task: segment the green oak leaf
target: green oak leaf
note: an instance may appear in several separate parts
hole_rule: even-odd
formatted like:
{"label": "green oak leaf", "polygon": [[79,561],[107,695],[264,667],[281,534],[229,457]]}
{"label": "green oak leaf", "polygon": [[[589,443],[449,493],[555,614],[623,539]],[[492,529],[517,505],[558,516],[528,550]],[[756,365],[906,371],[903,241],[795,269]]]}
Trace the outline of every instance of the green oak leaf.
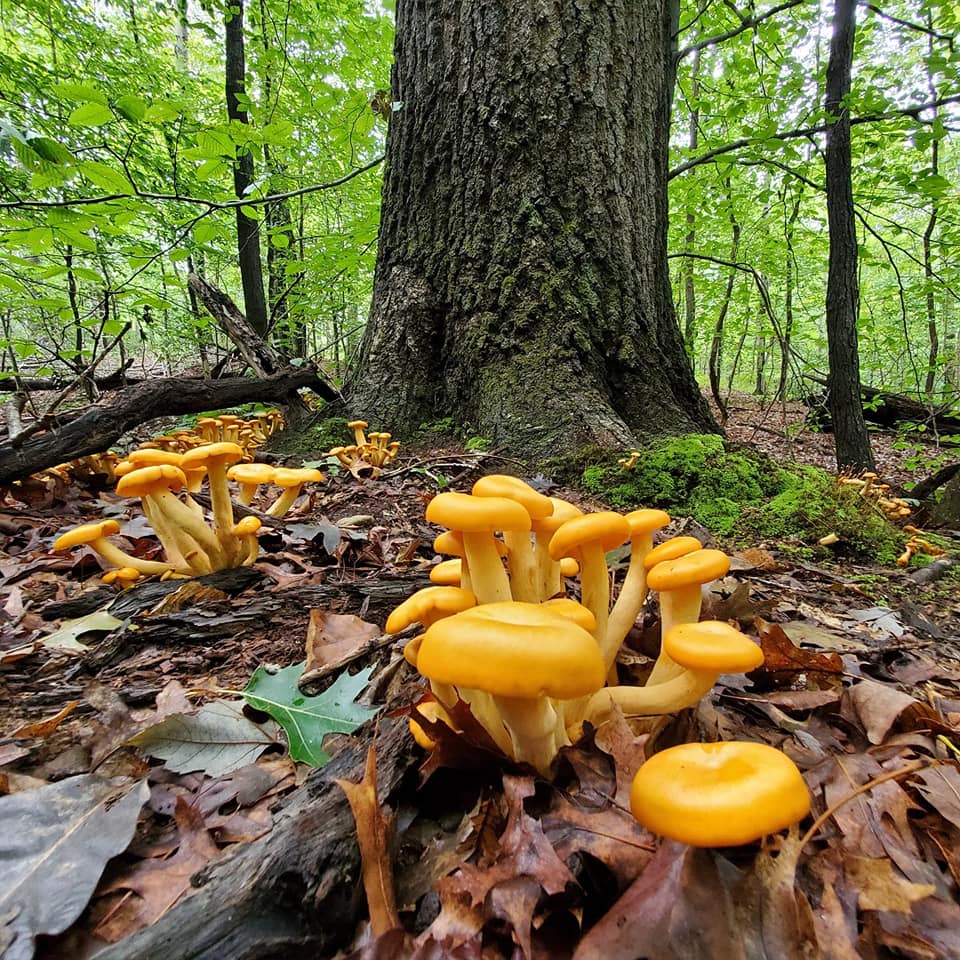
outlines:
{"label": "green oak leaf", "polygon": [[299,663],[275,672],[269,672],[262,667],[258,668],[242,693],[249,705],[268,714],[281,725],[287,735],[290,758],[319,767],[327,763],[331,757],[322,749],[323,738],[330,733],[350,733],[378,711],[352,702],[366,685],[372,668],[366,668],[352,677],[344,671],[332,686],[318,696],[306,696],[299,691],[297,683],[303,672],[305,663]]}

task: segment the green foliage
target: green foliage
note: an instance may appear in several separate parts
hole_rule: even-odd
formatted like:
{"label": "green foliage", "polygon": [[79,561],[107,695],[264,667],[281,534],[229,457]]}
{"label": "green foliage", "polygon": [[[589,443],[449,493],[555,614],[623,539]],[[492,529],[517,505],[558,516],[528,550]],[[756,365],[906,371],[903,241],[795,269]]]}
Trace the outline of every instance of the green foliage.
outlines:
{"label": "green foliage", "polygon": [[811,545],[827,533],[837,533],[845,549],[891,564],[897,556],[902,536],[859,496],[837,485],[833,477],[818,468],[795,465],[781,466],[746,448],[732,449],[717,435],[687,435],[658,441],[644,447],[634,467],[626,470],[611,459],[585,467],[581,479],[586,490],[624,511],[644,506],[661,508],[676,516],[691,516],[716,534],[755,544],[758,540],[798,538]]}
{"label": "green foliage", "polygon": [[274,671],[259,667],[242,693],[251,707],[269,714],[285,730],[291,759],[320,767],[331,759],[322,748],[323,738],[330,733],[349,733],[376,714],[377,710],[358,705],[353,702],[366,685],[372,668],[368,668],[352,676],[345,672],[323,693],[317,696],[304,696],[296,685],[303,672],[304,662]]}

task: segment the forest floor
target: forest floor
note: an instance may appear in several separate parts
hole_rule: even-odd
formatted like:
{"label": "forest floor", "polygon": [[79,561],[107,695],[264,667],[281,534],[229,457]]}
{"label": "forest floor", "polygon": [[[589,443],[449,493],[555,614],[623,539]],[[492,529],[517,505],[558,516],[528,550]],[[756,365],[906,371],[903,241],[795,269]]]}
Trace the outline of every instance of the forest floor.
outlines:
{"label": "forest floor", "polygon": [[[960,585],[955,568],[937,581],[917,583],[915,571],[762,544],[726,548],[733,558],[731,573],[713,586],[704,616],[733,620],[762,641],[766,665],[748,678],[725,677],[697,709],[656,721],[616,722],[568,754],[552,784],[503,766],[487,759],[482,774],[465,776],[442,809],[407,784],[388,801],[399,814],[395,882],[408,935],[392,934],[365,948],[364,957],[440,955],[609,958],[960,957],[960,735]],[[0,509],[0,797],[28,798],[31,791],[94,772],[114,783],[147,781],[146,806],[98,882],[105,856],[93,872],[84,913],[27,931],[70,929],[39,941],[39,956],[82,958],[160,920],[191,889],[190,878],[229,849],[266,835],[310,769],[267,740],[237,772],[151,762],[127,741],[167,717],[190,713],[188,701],[235,701],[259,666],[306,663],[317,691],[346,669],[374,668],[366,696],[387,718],[417,698],[416,675],[381,632],[390,609],[427,581],[435,530],[423,521],[424,506],[439,487],[467,491],[481,473],[515,471],[518,465],[490,453],[421,448],[404,454],[380,480],[359,480],[342,471],[264,535],[255,567],[203,581],[148,583],[121,594],[103,586],[91,553],[52,554],[53,537],[73,523],[115,515],[134,552],[150,551],[142,517],[110,494],[70,490]],[[657,840],[633,823],[628,811],[629,776],[655,748],[694,740],[751,739],[784,749],[805,775],[819,819],[783,837],[733,850],[705,851]],[[832,437],[802,430],[803,406],[763,409],[749,397],[734,397],[727,435],[776,457],[831,468]],[[896,435],[874,435],[879,473],[899,488],[932,472],[936,450],[899,449]],[[649,602],[621,657],[621,679],[640,676],[658,645],[657,607]],[[51,843],[53,862],[41,871],[45,898],[61,897],[53,867],[76,889],[76,858]],[[537,478],[542,489],[592,510],[605,505]],[[4,883],[0,878],[0,957],[4,949]],[[679,517],[667,533],[704,531]],[[370,934],[359,915],[355,947]],[[0,836],[13,828],[0,805]],[[375,726],[369,722],[356,733],[372,742]]]}

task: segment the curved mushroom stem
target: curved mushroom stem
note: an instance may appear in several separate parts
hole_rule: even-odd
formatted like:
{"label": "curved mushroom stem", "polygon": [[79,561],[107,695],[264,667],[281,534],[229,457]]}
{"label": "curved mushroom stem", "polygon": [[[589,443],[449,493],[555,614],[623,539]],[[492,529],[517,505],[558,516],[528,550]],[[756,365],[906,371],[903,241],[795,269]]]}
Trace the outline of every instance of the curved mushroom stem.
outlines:
{"label": "curved mushroom stem", "polygon": [[512,600],[510,581],[495,544],[492,534],[484,532],[473,532],[463,531],[464,555],[468,567],[470,586],[480,604]]}
{"label": "curved mushroom stem", "polygon": [[613,670],[617,654],[629,630],[636,620],[647,596],[646,575],[643,560],[652,548],[653,542],[653,532],[648,532],[631,538],[631,552],[629,566],[620,591],[609,616],[604,647],[605,663],[608,673]]}
{"label": "curved mushroom stem", "polygon": [[646,686],[659,685],[676,677],[684,672],[684,668],[675,663],[663,650],[663,639],[674,625],[685,623],[696,623],[699,619],[702,600],[702,584],[693,584],[670,591],[661,591],[659,597],[661,620],[661,648],[653,669],[647,680]]}
{"label": "curved mushroom stem", "polygon": [[266,511],[267,515],[276,518],[283,517],[297,499],[304,484],[298,484],[295,486],[285,488],[280,496]]}
{"label": "curved mushroom stem", "polygon": [[608,669],[612,659],[608,654],[607,627],[608,627],[610,586],[605,554],[599,542],[586,542],[579,547],[581,570],[581,601],[594,615],[596,622],[594,633]]}
{"label": "curved mushroom stem", "polygon": [[549,544],[552,533],[547,532],[543,533],[535,532],[533,552],[537,579],[537,595],[534,602],[542,602],[555,596],[563,594],[564,589],[560,562],[552,559],[549,552]]}
{"label": "curved mushroom stem", "polygon": [[231,532],[234,525],[233,507],[232,500],[226,477],[226,466],[224,461],[212,456],[207,463],[208,479],[213,517],[213,531],[217,540],[221,546],[221,551],[228,564],[235,559],[231,546],[234,539]]}
{"label": "curved mushroom stem", "polygon": [[166,514],[161,503],[156,500],[156,493],[142,497],[141,501],[144,512],[164,547],[165,552],[172,565],[179,572],[193,576],[206,574],[213,571],[213,565],[201,546],[188,530],[180,526]]}
{"label": "curved mushroom stem", "polygon": [[717,681],[719,674],[711,672],[695,671],[678,667],[683,672],[671,679],[653,686],[649,685],[643,687],[619,686],[603,688],[590,698],[582,717],[596,726],[610,718],[616,705],[626,715],[657,715],[675,712],[698,703],[711,689]]}
{"label": "curved mushroom stem", "polygon": [[508,551],[509,579],[512,597],[515,601],[540,602],[541,589],[539,583],[539,575],[528,531],[504,531],[504,538]]}
{"label": "curved mushroom stem", "polygon": [[118,568],[133,568],[146,575],[161,575],[174,569],[171,563],[146,560],[131,556],[105,538],[98,538],[88,544],[96,553],[109,563]]}
{"label": "curved mushroom stem", "polygon": [[206,555],[213,570],[224,569],[230,562],[217,538],[207,525],[185,504],[168,491],[152,494],[159,508],[175,528],[180,528],[188,534]]}
{"label": "curved mushroom stem", "polygon": [[534,699],[494,696],[493,701],[510,735],[512,743],[512,754],[515,760],[531,764],[541,774],[547,776],[558,749],[557,732],[559,715],[550,697],[539,697]]}

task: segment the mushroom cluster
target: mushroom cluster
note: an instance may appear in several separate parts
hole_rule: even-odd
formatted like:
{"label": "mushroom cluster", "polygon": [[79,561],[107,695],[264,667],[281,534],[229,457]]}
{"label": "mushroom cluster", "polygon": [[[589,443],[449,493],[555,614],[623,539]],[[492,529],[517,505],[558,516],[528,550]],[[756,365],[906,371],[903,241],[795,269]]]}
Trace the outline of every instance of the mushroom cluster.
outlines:
{"label": "mushroom cluster", "polygon": [[140,449],[157,449],[184,454],[193,448],[212,443],[225,442],[235,443],[243,449],[243,461],[252,461],[257,448],[261,446],[276,432],[284,428],[284,420],[280,410],[272,409],[257,414],[246,420],[233,414],[224,414],[214,417],[200,417],[192,430],[179,430],[157,437],[141,445]]}
{"label": "mushroom cluster", "polygon": [[[612,512],[584,513],[570,503],[542,494],[515,477],[492,475],[479,479],[470,494],[441,492],[427,505],[426,520],[447,528],[433,543],[437,552],[455,555],[436,567],[430,578],[438,585],[418,592],[394,611],[385,628],[393,634],[416,622],[426,629],[406,646],[405,657],[429,680],[437,717],[452,726],[449,715],[462,700],[496,745],[513,760],[527,762],[546,774],[558,749],[579,737],[584,722],[601,723],[617,708],[630,715],[656,715],[693,705],[712,688],[719,674],[752,670],[763,662],[759,646],[730,625],[711,621],[699,623],[701,587],[727,572],[730,560],[720,551],[706,549],[693,537],[676,537],[654,548],[653,535],[671,522],[664,511],[641,509],[623,515]],[[618,652],[645,601],[649,589],[658,591],[663,631],[662,649],[646,687],[618,686],[615,665]],[[629,566],[613,603],[606,553],[630,542]],[[580,603],[565,597],[565,579],[579,573]]]}
{"label": "mushroom cluster", "polygon": [[369,423],[360,419],[348,422],[347,427],[354,432],[354,443],[347,446],[335,446],[328,452],[328,456],[334,457],[349,470],[354,471],[361,465],[366,465],[371,476],[376,477],[382,472],[382,468],[397,456],[400,446],[400,441],[392,441],[392,434],[388,432],[366,432]]}
{"label": "mushroom cluster", "polygon": [[857,491],[861,497],[875,505],[888,521],[892,522],[901,521],[910,516],[912,511],[909,503],[902,498],[889,496],[891,488],[887,483],[878,483],[878,476],[875,472],[867,471],[857,477],[841,474],[837,481],[840,486]]}
{"label": "mushroom cluster", "polygon": [[[238,443],[223,441],[196,446],[184,453],[152,448],[134,450],[114,468],[119,479],[115,490],[122,497],[139,497],[144,513],[162,545],[167,560],[147,560],[127,554],[106,539],[120,530],[115,521],[85,524],[58,537],[53,546],[58,550],[86,544],[108,564],[126,571],[134,570],[141,576],[197,576],[219,570],[253,564],[258,555],[257,535],[262,523],[256,516],[234,517],[234,502],[229,480],[235,480],[239,486],[238,503],[249,504],[259,484],[268,483],[282,490],[266,513],[279,518],[292,506],[304,485],[324,479],[319,470],[276,468],[241,463],[244,451]],[[211,523],[206,520],[203,508],[189,493],[197,493],[205,479],[209,488]],[[128,585],[132,578],[127,571],[124,577],[113,576],[109,579]]]}

